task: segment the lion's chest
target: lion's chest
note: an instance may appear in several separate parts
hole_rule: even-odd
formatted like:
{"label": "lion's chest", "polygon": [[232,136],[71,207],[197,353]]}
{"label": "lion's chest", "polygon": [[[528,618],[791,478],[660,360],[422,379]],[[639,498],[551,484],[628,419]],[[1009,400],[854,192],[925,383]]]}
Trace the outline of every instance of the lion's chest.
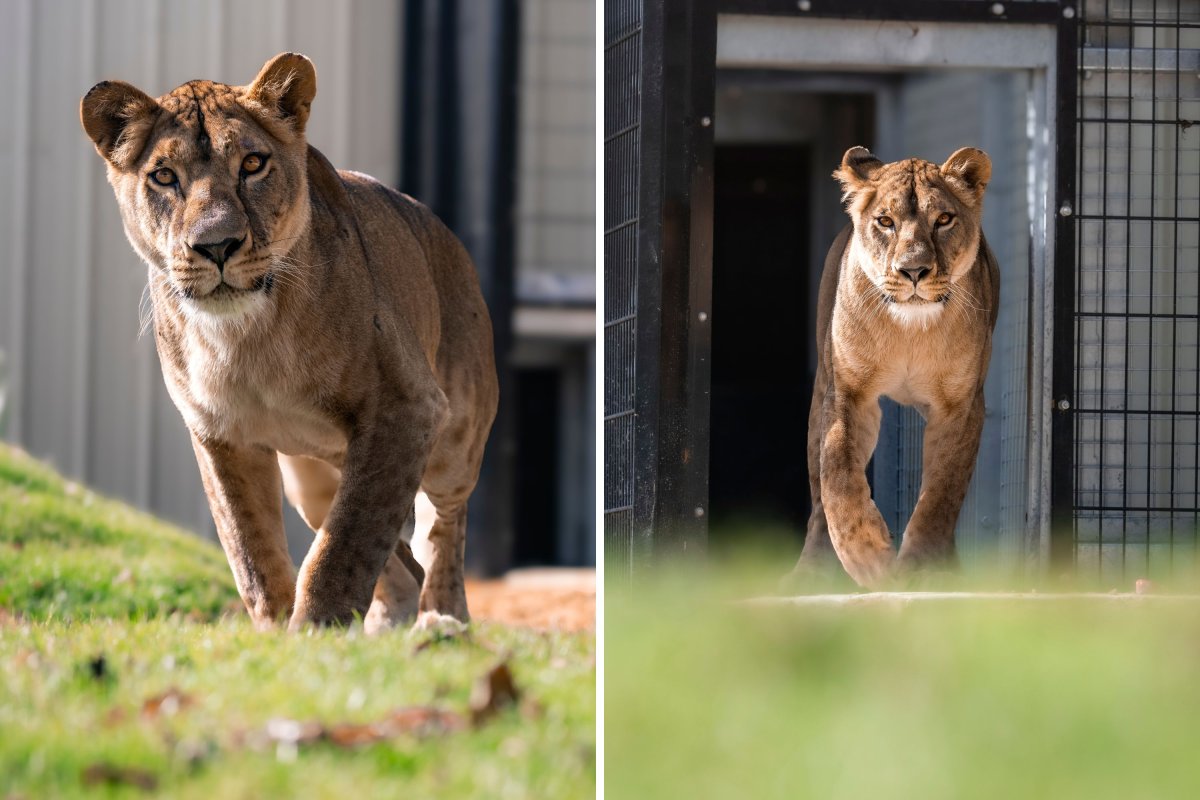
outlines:
{"label": "lion's chest", "polygon": [[918,348],[895,348],[890,359],[881,362],[877,369],[875,387],[877,394],[888,397],[898,403],[916,407],[925,415],[930,408],[965,402],[974,395],[977,375],[980,368],[977,357],[969,352],[946,350],[932,352]]}
{"label": "lion's chest", "polygon": [[258,359],[241,359],[231,363],[217,364],[199,359],[189,359],[185,388],[175,400],[190,428],[201,434],[238,445],[266,447],[290,455],[307,455],[338,463],[343,459],[347,443],[346,436],[314,402],[313,392],[289,365]]}
{"label": "lion's chest", "polygon": [[884,336],[873,338],[844,338],[834,346],[834,362],[839,384],[867,396],[885,396],[903,405],[913,406],[925,413],[932,407],[965,401],[974,394],[977,376],[981,368],[979,344],[968,337],[960,338],[951,343],[939,336],[928,336],[916,339],[898,336]]}

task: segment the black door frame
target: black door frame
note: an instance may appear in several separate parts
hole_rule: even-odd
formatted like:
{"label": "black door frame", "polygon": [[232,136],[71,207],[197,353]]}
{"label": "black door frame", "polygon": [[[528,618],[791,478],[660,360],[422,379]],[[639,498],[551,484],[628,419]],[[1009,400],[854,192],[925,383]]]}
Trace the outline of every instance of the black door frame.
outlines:
{"label": "black door frame", "polygon": [[[1073,456],[1075,224],[1071,211],[1075,201],[1076,169],[1077,21],[1075,2],[991,2],[972,0],[701,0],[689,3],[641,2],[641,142],[638,191],[640,214],[637,259],[635,425],[632,510],[635,553],[702,552],[707,538],[707,507],[710,353],[709,317],[712,270],[713,130],[716,74],[717,14],[732,14],[874,20],[1044,24],[1056,26],[1057,101],[1054,196],[1055,219],[1053,265],[1054,283],[1051,397],[1050,552],[1052,564],[1069,564],[1074,560]],[[607,0],[608,13],[621,12],[629,1]]]}

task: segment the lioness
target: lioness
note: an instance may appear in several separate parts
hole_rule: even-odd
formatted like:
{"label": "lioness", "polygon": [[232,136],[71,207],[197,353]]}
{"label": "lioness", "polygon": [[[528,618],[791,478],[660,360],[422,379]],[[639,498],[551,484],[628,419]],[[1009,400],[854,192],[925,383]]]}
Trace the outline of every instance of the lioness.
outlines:
{"label": "lioness", "polygon": [[[961,148],[940,166],[916,158],[885,164],[861,146],[848,150],[834,176],[841,184],[851,223],[837,236],[827,256],[820,286],[817,313],[818,364],[809,419],[808,456],[812,512],[796,574],[808,576],[835,553],[848,574],[861,586],[876,588],[917,568],[955,563],[954,528],[974,467],[984,419],[984,384],[998,309],[1000,272],[981,230],[982,198],[992,170],[988,155],[975,148]],[[887,527],[872,499],[864,471],[877,442],[881,418],[879,399],[883,395],[917,408],[927,422],[920,493],[897,556]]]}
{"label": "lioness", "polygon": [[[463,580],[466,504],[476,482],[498,399],[490,322],[471,260],[460,242],[426,207],[362,174],[336,171],[305,139],[305,128],[316,89],[315,68],[303,55],[284,53],[269,61],[247,87],[194,80],[155,100],[124,81],[97,83],[81,101],[81,124],[106,162],[127,236],[147,265],[157,348],[167,387],[189,430],[216,527],[242,598],[257,625],[346,623],[361,614],[372,631],[421,614],[421,623],[447,616],[468,620]],[[430,533],[434,559],[426,576],[401,536],[420,486],[438,510]],[[317,535],[297,577],[284,540],[280,487]]]}

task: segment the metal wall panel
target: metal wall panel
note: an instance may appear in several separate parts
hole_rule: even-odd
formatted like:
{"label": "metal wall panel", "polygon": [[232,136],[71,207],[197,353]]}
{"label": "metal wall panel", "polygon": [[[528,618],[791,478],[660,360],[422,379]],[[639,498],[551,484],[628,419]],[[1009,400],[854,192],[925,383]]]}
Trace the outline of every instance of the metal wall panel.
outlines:
{"label": "metal wall panel", "polygon": [[[992,158],[993,174],[985,196],[983,227],[1001,271],[1000,310],[985,389],[986,415],[975,472],[959,518],[955,536],[964,562],[1006,566],[1017,565],[1026,527],[1029,408],[1029,288],[1031,277],[1031,231],[1035,209],[1030,205],[1028,100],[1031,78],[1025,71],[963,71],[913,74],[904,77],[880,117],[879,154],[885,161],[914,156],[940,163],[961,146],[977,146]],[[876,500],[892,531],[899,535],[905,528],[919,494],[922,470],[924,422],[916,410],[886,401],[880,440],[874,459]]]}
{"label": "metal wall panel", "polygon": [[517,219],[517,296],[519,302],[595,302],[595,3],[591,0],[526,0],[522,5],[521,66],[518,90],[520,96]]}

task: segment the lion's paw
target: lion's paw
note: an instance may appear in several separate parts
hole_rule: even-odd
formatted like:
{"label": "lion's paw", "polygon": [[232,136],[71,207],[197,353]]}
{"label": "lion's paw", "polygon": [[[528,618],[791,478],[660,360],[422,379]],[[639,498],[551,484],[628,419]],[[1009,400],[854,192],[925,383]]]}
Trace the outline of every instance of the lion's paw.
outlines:
{"label": "lion's paw", "polygon": [[469,626],[452,616],[434,611],[426,611],[419,614],[413,627],[415,631],[431,632],[441,636],[451,637],[465,633]]}

